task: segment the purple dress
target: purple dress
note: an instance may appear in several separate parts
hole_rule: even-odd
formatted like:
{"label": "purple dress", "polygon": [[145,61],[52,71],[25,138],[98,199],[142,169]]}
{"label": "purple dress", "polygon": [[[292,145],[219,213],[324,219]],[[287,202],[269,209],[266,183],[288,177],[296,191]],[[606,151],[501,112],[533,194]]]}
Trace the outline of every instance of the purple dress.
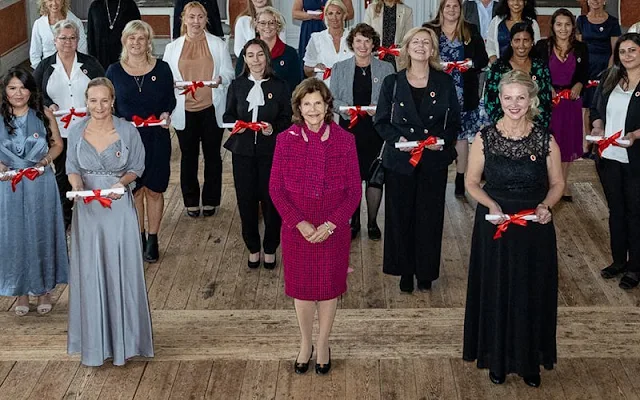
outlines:
{"label": "purple dress", "polygon": [[[555,106],[552,109],[550,128],[560,149],[562,162],[571,162],[580,157],[583,152],[582,146],[583,140],[582,111],[582,97],[575,100],[567,100],[563,99]],[[559,60],[554,51],[552,51],[549,60],[549,67],[551,75],[552,84],[556,91],[556,93],[563,89],[570,89],[572,85],[572,80],[576,67],[576,59],[573,51],[569,53],[565,63]]]}

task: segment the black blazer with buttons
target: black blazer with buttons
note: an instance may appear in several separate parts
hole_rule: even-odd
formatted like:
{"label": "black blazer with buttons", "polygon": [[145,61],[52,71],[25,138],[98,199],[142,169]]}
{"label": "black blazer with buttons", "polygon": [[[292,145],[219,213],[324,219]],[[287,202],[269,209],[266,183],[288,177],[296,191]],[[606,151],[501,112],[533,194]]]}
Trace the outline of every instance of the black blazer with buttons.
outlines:
{"label": "black blazer with buttons", "polygon": [[[249,156],[270,155],[274,153],[276,141],[276,135],[290,126],[292,113],[291,108],[289,87],[285,81],[274,76],[261,84],[264,95],[265,104],[259,107],[257,120],[270,123],[273,128],[273,134],[268,136],[264,135],[260,132],[246,130],[242,133],[234,134],[225,142],[224,147],[234,154]],[[250,123],[253,113],[248,111],[249,105],[246,98],[254,84],[247,76],[243,75],[233,80],[228,89],[227,96],[226,110],[223,116],[224,123],[234,123],[237,119]]]}
{"label": "black blazer with buttons", "polygon": [[412,97],[411,88],[406,75],[406,69],[386,77],[383,83],[374,120],[375,129],[385,141],[385,149],[383,155],[383,166],[395,172],[408,175],[414,173],[414,167],[409,163],[410,153],[398,150],[393,146],[403,136],[409,141],[423,140],[430,136],[435,136],[445,140],[443,151],[424,150],[420,163],[424,167],[435,169],[447,168],[457,156],[454,145],[458,134],[461,128],[460,109],[453,80],[451,76],[443,72],[430,68],[429,78],[420,110],[417,110]]}
{"label": "black blazer with buttons", "polygon": [[[629,102],[627,113],[624,126],[627,134],[640,128],[640,84],[637,85]],[[590,111],[590,123],[592,127],[594,121],[600,119],[603,121],[603,126],[606,126],[606,112],[609,99],[611,93],[604,93],[602,90],[603,85],[601,84],[597,87]],[[627,149],[630,170],[637,176],[640,176],[640,140],[636,140],[632,146]]]}

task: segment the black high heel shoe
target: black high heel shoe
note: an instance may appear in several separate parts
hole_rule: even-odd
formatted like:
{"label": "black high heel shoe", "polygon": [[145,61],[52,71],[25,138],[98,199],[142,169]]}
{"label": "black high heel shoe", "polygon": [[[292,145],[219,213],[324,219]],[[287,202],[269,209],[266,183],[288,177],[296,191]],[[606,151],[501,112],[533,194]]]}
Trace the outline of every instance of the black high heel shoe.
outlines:
{"label": "black high heel shoe", "polygon": [[329,360],[327,364],[318,364],[316,361],[315,370],[316,374],[321,375],[325,375],[330,371],[331,367],[331,351],[329,347]]}
{"label": "black high heel shoe", "polygon": [[145,245],[144,254],[144,261],[151,263],[154,263],[158,261],[159,257],[158,238],[157,234],[149,234]]}
{"label": "black high heel shoe", "polygon": [[195,210],[191,210],[187,209],[187,215],[192,218],[196,218],[200,216],[200,212],[201,212],[199,208]]}
{"label": "black high heel shoe", "polygon": [[489,378],[491,382],[497,385],[503,384],[504,383],[506,379],[506,375],[502,374],[504,375],[497,374],[491,371],[489,373]]}
{"label": "black high heel shoe", "polygon": [[303,374],[307,372],[309,367],[309,364],[313,354],[314,347],[312,346],[311,352],[308,361],[305,363],[298,363],[297,361],[297,357],[294,363],[294,370],[296,374]]}
{"label": "black high heel shoe", "polygon": [[[276,268],[276,264],[275,255],[274,253],[274,261],[272,262],[267,262],[265,256],[265,260],[263,264],[265,269],[270,270],[272,270]],[[266,257],[266,254],[265,255]]]}
{"label": "black high heel shoe", "polygon": [[401,275],[400,281],[399,285],[401,292],[408,293],[412,293],[414,289],[414,282],[413,275]]}
{"label": "black high heel shoe", "polygon": [[532,387],[539,387],[541,383],[541,378],[539,372],[538,374],[525,376],[523,378],[524,383]]}

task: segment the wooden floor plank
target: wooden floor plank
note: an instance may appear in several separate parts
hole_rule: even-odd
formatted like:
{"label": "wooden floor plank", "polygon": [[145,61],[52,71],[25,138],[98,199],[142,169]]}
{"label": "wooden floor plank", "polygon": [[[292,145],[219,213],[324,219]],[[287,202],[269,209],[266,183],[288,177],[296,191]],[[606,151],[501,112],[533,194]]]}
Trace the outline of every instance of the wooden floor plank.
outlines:
{"label": "wooden floor plank", "polygon": [[437,359],[417,358],[412,360],[416,384],[416,391],[421,399],[430,400],[458,399],[460,398],[456,389],[453,371],[449,359]]}
{"label": "wooden floor plank", "polygon": [[240,398],[244,376],[247,364],[245,360],[218,360],[214,362],[205,398],[209,400],[236,400]]}
{"label": "wooden floor plank", "polygon": [[[624,368],[619,359],[613,358],[588,358],[584,360],[590,374],[590,378],[594,381],[598,392],[599,398],[603,400],[616,399],[636,400],[640,398],[635,391],[633,385],[625,372]],[[638,380],[637,376],[632,379]]]}
{"label": "wooden floor plank", "polygon": [[32,390],[36,385],[47,365],[47,361],[22,361],[15,364],[0,386],[0,400],[14,400],[27,399]]}
{"label": "wooden floor plank", "polygon": [[633,387],[634,392],[636,396],[640,396],[640,382],[637,377],[640,377],[640,358],[623,358],[619,361],[621,361],[630,383]]}
{"label": "wooden floor plank", "polygon": [[594,382],[590,377],[588,369],[583,360],[579,358],[573,359],[562,359],[556,366],[556,371],[563,388],[563,392],[567,400],[598,400],[599,396]]}
{"label": "wooden floor plank", "polygon": [[407,400],[418,399],[415,372],[412,360],[408,359],[382,359],[380,362],[380,373],[379,371],[381,391],[381,399],[396,400]]}
{"label": "wooden floor plank", "polygon": [[180,362],[148,362],[141,379],[134,398],[136,400],[164,400],[169,399],[180,364]]}
{"label": "wooden floor plank", "polygon": [[147,363],[145,362],[134,362],[130,361],[124,366],[109,368],[109,374],[102,387],[99,397],[100,400],[122,400],[131,399],[134,397]]}
{"label": "wooden floor plank", "polygon": [[248,361],[244,376],[240,398],[241,400],[258,399],[275,399],[279,365],[279,361]]}
{"label": "wooden floor plank", "polygon": [[456,390],[461,399],[490,399],[493,391],[492,384],[488,378],[488,374],[487,370],[480,370],[476,367],[476,363],[464,361],[460,358],[450,360],[451,365],[456,386]]}
{"label": "wooden floor plank", "polygon": [[305,374],[299,375],[294,372],[294,360],[281,360],[279,365],[275,398],[277,400],[311,400],[316,398],[312,390],[312,382],[314,363],[310,363],[309,371]]}
{"label": "wooden floor plank", "polygon": [[170,395],[170,399],[175,400],[180,400],[189,398],[194,399],[203,399],[207,389],[213,365],[213,361],[181,361],[174,382],[173,387]]}
{"label": "wooden floor plank", "polygon": [[100,368],[90,367],[80,365],[74,377],[65,394],[65,400],[95,400],[99,398],[102,388],[110,373],[111,369],[117,368],[111,365],[106,365]]}
{"label": "wooden floor plank", "polygon": [[71,361],[50,361],[43,371],[37,383],[31,392],[28,398],[37,399],[62,399],[67,391],[79,367],[79,363]]}
{"label": "wooden floor plank", "polygon": [[342,399],[348,399],[346,392],[346,362],[342,359],[332,359],[332,366],[331,370],[328,374],[323,376],[315,374],[311,368],[315,365],[310,365],[310,371],[308,374],[312,376],[312,386],[310,391],[313,399],[333,399],[337,400]]}
{"label": "wooden floor plank", "polygon": [[380,386],[380,365],[378,360],[363,360],[347,359],[345,363],[346,375],[346,398],[356,400],[386,400],[381,397]]}
{"label": "wooden floor plank", "polygon": [[5,379],[12,369],[15,364],[15,361],[0,361],[0,385],[1,387]]}

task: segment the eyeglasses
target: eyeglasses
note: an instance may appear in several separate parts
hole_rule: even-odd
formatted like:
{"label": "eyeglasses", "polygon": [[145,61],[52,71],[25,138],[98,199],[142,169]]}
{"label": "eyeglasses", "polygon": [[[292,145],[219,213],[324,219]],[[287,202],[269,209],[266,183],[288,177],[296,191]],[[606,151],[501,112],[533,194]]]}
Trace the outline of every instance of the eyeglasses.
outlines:
{"label": "eyeglasses", "polygon": [[73,42],[77,40],[77,37],[73,36],[69,37],[63,36],[61,36],[57,39],[63,42]]}
{"label": "eyeglasses", "polygon": [[278,25],[276,20],[271,20],[269,21],[258,21],[257,24],[262,27],[270,26],[271,27],[276,26]]}

